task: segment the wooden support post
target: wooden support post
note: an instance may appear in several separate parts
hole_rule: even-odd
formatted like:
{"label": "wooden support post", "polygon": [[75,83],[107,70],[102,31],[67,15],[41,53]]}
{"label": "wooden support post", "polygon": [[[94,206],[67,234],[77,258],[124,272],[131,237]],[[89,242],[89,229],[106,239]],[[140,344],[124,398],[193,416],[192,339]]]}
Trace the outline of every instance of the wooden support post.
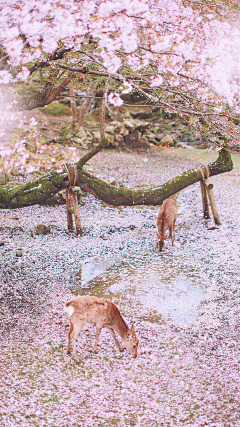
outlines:
{"label": "wooden support post", "polygon": [[200,181],[201,192],[202,198],[203,209],[204,217],[205,218],[209,219],[210,218],[209,207],[207,198],[206,189],[205,185],[203,181]]}
{"label": "wooden support post", "polygon": [[69,188],[68,187],[65,191],[66,196],[66,200],[67,218],[68,228],[69,230],[73,230],[74,229],[73,225],[72,212],[72,208],[70,192]]}
{"label": "wooden support post", "polygon": [[76,231],[77,235],[82,235],[83,231],[82,228],[80,215],[79,210],[77,197],[77,193],[74,190],[74,188],[71,188],[70,191],[71,198],[71,202],[73,210],[75,222],[76,227]]}
{"label": "wooden support post", "polygon": [[213,186],[212,184],[208,186],[206,186],[206,188],[208,199],[210,204],[214,219],[216,225],[221,225],[221,223],[217,208],[214,195],[213,192]]}

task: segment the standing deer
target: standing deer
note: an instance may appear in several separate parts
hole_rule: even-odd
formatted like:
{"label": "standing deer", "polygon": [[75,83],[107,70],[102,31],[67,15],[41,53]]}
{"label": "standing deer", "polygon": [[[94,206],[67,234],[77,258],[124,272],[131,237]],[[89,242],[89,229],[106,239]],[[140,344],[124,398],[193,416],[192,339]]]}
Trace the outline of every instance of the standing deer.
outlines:
{"label": "standing deer", "polygon": [[168,198],[164,200],[163,204],[160,209],[157,220],[157,229],[156,233],[158,238],[157,246],[161,252],[163,248],[168,235],[167,231],[169,230],[170,231],[169,236],[172,240],[172,245],[174,245],[175,233],[175,222],[177,218],[177,206],[176,202],[172,199]]}
{"label": "standing deer", "polygon": [[134,325],[129,329],[115,304],[109,301],[93,296],[79,296],[69,301],[65,305],[64,310],[69,316],[70,325],[68,335],[68,353],[71,354],[70,345],[70,339],[72,343],[74,359],[78,364],[79,361],[76,350],[76,338],[85,325],[87,323],[91,323],[96,326],[96,338],[94,348],[95,353],[97,353],[97,345],[100,334],[103,327],[107,328],[113,337],[116,344],[120,351],[124,351],[116,337],[115,331],[121,336],[126,347],[129,352],[133,357],[137,357],[137,348],[139,340],[136,336]]}

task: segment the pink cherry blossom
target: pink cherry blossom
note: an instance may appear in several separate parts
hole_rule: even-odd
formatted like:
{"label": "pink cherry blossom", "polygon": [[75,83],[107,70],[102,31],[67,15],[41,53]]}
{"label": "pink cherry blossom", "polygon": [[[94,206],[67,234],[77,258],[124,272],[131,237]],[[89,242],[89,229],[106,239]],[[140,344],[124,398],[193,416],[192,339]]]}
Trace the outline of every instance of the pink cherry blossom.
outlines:
{"label": "pink cherry blossom", "polygon": [[12,77],[10,73],[6,70],[1,70],[0,73],[0,84],[8,84],[12,79]]}
{"label": "pink cherry blossom", "polygon": [[21,55],[23,48],[23,43],[22,39],[18,38],[16,39],[11,40],[5,44],[5,46],[6,50],[10,57],[17,58]]}
{"label": "pink cherry blossom", "polygon": [[127,94],[131,92],[133,88],[131,84],[129,82],[125,81],[124,81],[122,86],[120,86],[120,89],[123,94]]}
{"label": "pink cherry blossom", "polygon": [[108,102],[116,107],[118,107],[122,105],[123,104],[123,100],[120,97],[118,93],[114,92],[113,92],[109,94],[108,98]]}
{"label": "pink cherry blossom", "polygon": [[22,67],[21,71],[17,74],[16,78],[18,79],[25,80],[27,79],[30,73],[28,69],[26,67]]}
{"label": "pink cherry blossom", "polygon": [[107,69],[110,74],[114,74],[119,68],[121,65],[121,59],[116,55],[112,52],[111,53],[104,50],[102,50],[101,55],[104,60],[103,66],[107,68]]}
{"label": "pink cherry blossom", "polygon": [[34,117],[31,117],[30,122],[30,126],[34,126],[33,127],[37,125],[38,123]]}
{"label": "pink cherry blossom", "polygon": [[156,87],[160,86],[163,82],[163,78],[159,75],[157,76],[151,76],[150,78],[151,82],[150,86],[152,87]]}

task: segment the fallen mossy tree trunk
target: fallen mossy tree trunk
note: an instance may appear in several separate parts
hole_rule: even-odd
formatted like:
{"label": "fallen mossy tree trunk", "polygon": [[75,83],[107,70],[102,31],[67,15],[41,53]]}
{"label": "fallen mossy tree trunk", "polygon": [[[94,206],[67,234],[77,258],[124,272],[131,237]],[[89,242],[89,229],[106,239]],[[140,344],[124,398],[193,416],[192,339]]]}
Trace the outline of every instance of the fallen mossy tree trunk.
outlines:
{"label": "fallen mossy tree trunk", "polygon": [[[148,190],[135,190],[112,186],[88,173],[83,170],[82,166],[92,157],[103,148],[107,145],[107,140],[102,140],[98,147],[93,150],[80,159],[76,166],[77,170],[77,180],[75,176],[75,185],[81,187],[83,190],[93,194],[103,201],[111,205],[117,206],[122,205],[126,206],[139,205],[159,205],[168,197],[198,181],[202,181],[202,174],[199,168],[192,169],[185,172],[164,184],[158,187],[152,188]],[[67,173],[58,174],[53,171],[47,175],[39,179],[19,186],[7,185],[0,187],[0,208],[19,208],[31,205],[44,203],[50,197],[69,185],[69,178]],[[209,176],[213,176],[222,173],[231,171],[233,166],[230,153],[226,149],[222,148],[216,161],[201,167],[206,177],[208,167]]]}
{"label": "fallen mossy tree trunk", "polygon": [[[103,201],[109,204],[116,206],[122,205],[126,206],[137,205],[160,205],[168,197],[196,182],[202,180],[202,176],[199,169],[195,168],[182,173],[173,179],[158,187],[152,188],[148,190],[135,190],[112,186],[86,173],[82,169],[78,169],[78,185],[85,190],[94,194]],[[207,175],[206,170],[209,169],[209,176],[212,176],[226,172],[231,171],[233,166],[230,153],[223,149],[219,153],[218,159],[216,161],[200,167],[205,171],[205,178]]]}

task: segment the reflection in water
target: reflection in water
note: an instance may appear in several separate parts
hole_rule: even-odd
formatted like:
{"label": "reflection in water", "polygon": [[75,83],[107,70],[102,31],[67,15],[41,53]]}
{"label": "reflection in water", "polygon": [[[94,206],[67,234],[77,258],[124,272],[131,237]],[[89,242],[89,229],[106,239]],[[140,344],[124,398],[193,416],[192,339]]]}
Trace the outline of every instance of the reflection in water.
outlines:
{"label": "reflection in water", "polygon": [[191,265],[186,266],[181,259],[176,260],[174,259],[166,261],[164,257],[152,259],[150,256],[143,256],[140,258],[129,258],[124,261],[112,263],[106,261],[95,261],[84,264],[77,275],[74,288],[76,294],[92,294],[101,297],[115,300],[116,297],[130,307],[136,316],[153,321],[169,321],[179,325],[185,323],[191,323],[197,317],[200,304],[206,299],[206,292],[203,287],[202,282],[206,284],[206,280],[196,267]]}
{"label": "reflection in water", "polygon": [[99,263],[97,259],[93,261],[83,264],[80,270],[77,274],[77,278],[81,280],[81,285],[84,286],[89,282],[96,277],[100,275],[109,268],[111,267],[111,266],[110,262],[103,262],[105,261],[100,262]]}

